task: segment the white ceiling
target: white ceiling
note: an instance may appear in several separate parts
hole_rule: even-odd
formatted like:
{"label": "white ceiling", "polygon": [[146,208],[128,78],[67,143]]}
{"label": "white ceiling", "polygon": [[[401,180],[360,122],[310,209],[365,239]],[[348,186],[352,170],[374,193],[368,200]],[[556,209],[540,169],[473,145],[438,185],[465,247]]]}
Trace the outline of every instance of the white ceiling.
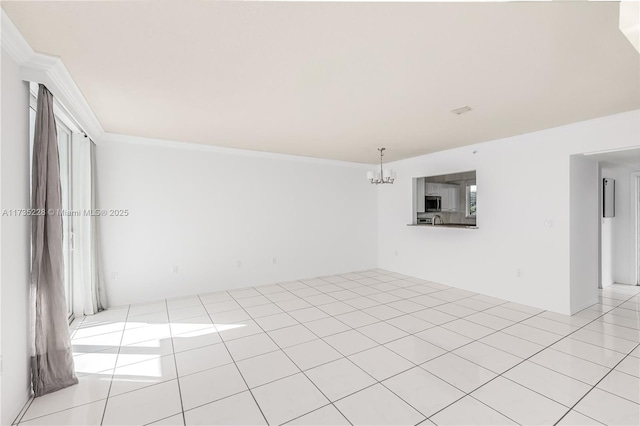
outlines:
{"label": "white ceiling", "polygon": [[[423,3],[189,2],[78,1],[18,2],[2,1],[3,8],[36,51],[60,56],[107,132],[163,139],[362,162],[377,162],[377,146],[387,146],[385,159],[393,160],[528,132],[640,108],[640,56],[618,29],[618,2]],[[457,116],[448,111],[468,104],[473,111]]]}
{"label": "white ceiling", "polygon": [[601,162],[605,163],[611,167],[621,167],[630,169],[640,171],[640,148],[633,148],[635,149],[621,150],[589,155]]}

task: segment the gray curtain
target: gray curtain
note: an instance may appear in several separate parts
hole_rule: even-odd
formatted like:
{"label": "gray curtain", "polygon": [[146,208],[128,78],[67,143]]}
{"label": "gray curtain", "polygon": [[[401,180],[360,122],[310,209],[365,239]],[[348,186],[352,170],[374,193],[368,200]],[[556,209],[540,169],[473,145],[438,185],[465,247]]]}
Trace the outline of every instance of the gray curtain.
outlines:
{"label": "gray curtain", "polygon": [[60,176],[56,126],[53,108],[53,96],[44,85],[40,85],[38,94],[33,151],[32,186],[32,208],[45,211],[47,215],[34,215],[32,222],[32,274],[31,281],[33,346],[32,347],[32,384],[35,395],[40,396],[79,383],[75,373],[69,333],[67,310],[64,285],[63,228],[61,215],[56,213],[62,208]]}

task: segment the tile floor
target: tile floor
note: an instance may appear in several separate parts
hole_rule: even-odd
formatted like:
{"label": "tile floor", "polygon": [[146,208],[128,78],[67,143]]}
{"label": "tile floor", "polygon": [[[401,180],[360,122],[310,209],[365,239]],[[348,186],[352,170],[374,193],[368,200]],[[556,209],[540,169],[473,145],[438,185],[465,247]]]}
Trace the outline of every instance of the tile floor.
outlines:
{"label": "tile floor", "polygon": [[72,335],[79,385],[34,400],[19,420],[19,425],[195,425],[199,424],[386,425],[466,425],[479,424],[640,425],[640,287],[615,286],[602,290],[599,303],[569,317],[382,270],[371,270],[116,308],[73,322]]}

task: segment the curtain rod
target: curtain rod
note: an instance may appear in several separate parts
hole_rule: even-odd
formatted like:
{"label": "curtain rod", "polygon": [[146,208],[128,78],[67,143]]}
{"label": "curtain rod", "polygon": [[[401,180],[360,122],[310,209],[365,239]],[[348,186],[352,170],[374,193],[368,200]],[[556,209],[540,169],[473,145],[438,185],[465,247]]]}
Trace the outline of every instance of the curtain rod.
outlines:
{"label": "curtain rod", "polygon": [[[88,136],[86,131],[83,127],[68,110],[65,105],[54,96],[53,97],[54,105],[60,109],[65,115],[65,118],[72,122],[73,125],[78,128],[81,133],[92,142],[94,141]],[[37,101],[38,88],[40,83],[30,81],[30,95]]]}

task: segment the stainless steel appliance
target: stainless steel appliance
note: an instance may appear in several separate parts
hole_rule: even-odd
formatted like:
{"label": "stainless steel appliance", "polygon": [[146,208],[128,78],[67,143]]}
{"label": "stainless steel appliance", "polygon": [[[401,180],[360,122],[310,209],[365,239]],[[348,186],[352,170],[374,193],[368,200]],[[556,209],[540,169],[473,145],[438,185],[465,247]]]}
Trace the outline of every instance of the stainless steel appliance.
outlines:
{"label": "stainless steel appliance", "polygon": [[425,212],[441,212],[441,207],[442,205],[441,200],[441,196],[440,196],[429,195],[425,196]]}

